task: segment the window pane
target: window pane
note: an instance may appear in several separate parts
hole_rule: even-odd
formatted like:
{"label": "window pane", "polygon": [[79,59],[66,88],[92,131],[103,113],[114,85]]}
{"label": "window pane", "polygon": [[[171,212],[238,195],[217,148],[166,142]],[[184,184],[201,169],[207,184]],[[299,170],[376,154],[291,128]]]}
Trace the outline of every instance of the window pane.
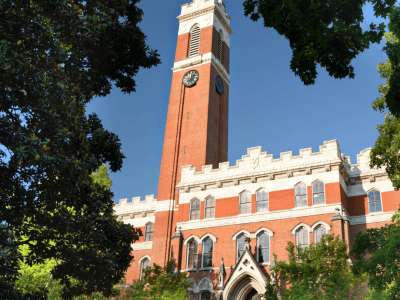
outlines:
{"label": "window pane", "polygon": [[381,202],[376,202],[375,211],[377,212],[382,211]]}
{"label": "window pane", "polygon": [[379,191],[375,191],[374,195],[375,193],[375,200],[380,200],[380,192]]}
{"label": "window pane", "polygon": [[324,191],[324,187],[323,182],[319,182],[318,184],[319,188],[319,192],[323,192]]}
{"label": "window pane", "polygon": [[300,186],[296,186],[295,193],[295,195],[299,195],[301,190],[300,191]]}
{"label": "window pane", "polygon": [[301,194],[306,194],[306,185],[301,185]]}
{"label": "window pane", "polygon": [[374,202],[370,202],[370,212],[375,212],[375,203]]}
{"label": "window pane", "polygon": [[268,210],[268,203],[269,205],[268,201],[264,201],[263,208],[263,210]]}
{"label": "window pane", "polygon": [[313,186],[313,192],[316,193],[318,192],[318,183],[314,183]]}
{"label": "window pane", "polygon": [[246,203],[246,212],[249,213],[251,212],[251,203]]}
{"label": "window pane", "polygon": [[267,249],[260,249],[259,254],[259,261],[260,263],[265,262],[269,262],[269,248],[265,248]]}
{"label": "window pane", "polygon": [[257,211],[261,211],[262,209],[262,202],[257,202]]}

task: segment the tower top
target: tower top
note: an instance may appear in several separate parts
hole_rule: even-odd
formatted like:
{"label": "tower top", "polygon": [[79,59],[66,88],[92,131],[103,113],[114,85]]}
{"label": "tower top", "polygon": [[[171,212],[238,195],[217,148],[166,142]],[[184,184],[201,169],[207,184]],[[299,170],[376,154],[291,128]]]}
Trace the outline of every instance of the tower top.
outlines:
{"label": "tower top", "polygon": [[190,3],[186,3],[181,6],[181,14],[177,17],[180,22],[184,22],[194,18],[214,12],[218,17],[222,23],[224,23],[225,27],[229,28],[227,31],[231,34],[230,23],[230,18],[226,11],[224,3],[220,0],[194,0]]}

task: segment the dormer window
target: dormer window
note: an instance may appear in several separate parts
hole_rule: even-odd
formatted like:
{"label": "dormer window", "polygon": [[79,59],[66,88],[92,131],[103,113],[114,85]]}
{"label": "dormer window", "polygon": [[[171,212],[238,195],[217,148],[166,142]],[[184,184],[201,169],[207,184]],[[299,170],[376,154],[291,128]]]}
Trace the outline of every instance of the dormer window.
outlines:
{"label": "dormer window", "polygon": [[200,28],[198,24],[195,24],[192,28],[190,32],[190,38],[189,57],[194,56],[199,54],[199,50],[200,34]]}

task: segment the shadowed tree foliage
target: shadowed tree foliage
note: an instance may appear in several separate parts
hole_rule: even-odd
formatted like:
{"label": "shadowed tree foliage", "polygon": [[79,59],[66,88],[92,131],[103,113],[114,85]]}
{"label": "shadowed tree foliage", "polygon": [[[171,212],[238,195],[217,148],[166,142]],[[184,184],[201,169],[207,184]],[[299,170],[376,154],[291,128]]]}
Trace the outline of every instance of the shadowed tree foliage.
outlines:
{"label": "shadowed tree foliage", "polygon": [[395,300],[400,299],[400,209],[392,218],[392,223],[380,228],[372,228],[363,233],[358,233],[355,238],[351,253],[355,257],[355,262],[352,267],[354,274],[359,275],[363,273],[367,273],[369,278],[369,283],[372,288],[380,294],[385,294],[386,299]]}
{"label": "shadowed tree foliage", "polygon": [[[272,281],[266,287],[266,292],[264,296],[268,300],[278,300],[278,292],[284,300],[306,300],[321,299],[326,300],[340,299],[347,300],[349,290],[365,282],[365,277],[358,278],[350,272],[349,256],[347,252],[347,244],[332,234],[330,235],[324,235],[319,243],[313,244],[304,249],[297,247],[290,241],[286,249],[289,255],[289,262],[279,261],[272,269]],[[285,280],[287,286],[283,285],[281,280]]]}
{"label": "shadowed tree foliage", "polygon": [[[109,297],[113,292],[112,287],[122,278],[132,259],[130,244],[137,239],[141,232],[116,220],[113,211],[112,192],[93,182],[90,175],[103,164],[108,163],[112,172],[121,170],[123,157],[118,136],[104,129],[98,117],[85,114],[85,105],[96,96],[104,96],[110,93],[112,82],[123,91],[129,93],[135,91],[135,77],[140,67],[149,68],[160,62],[156,51],[150,50],[145,42],[145,36],[137,25],[141,21],[143,12],[137,7],[138,0],[96,0],[92,1],[68,0],[0,0],[0,214],[0,220],[8,227],[0,233],[1,258],[2,262],[21,245],[28,244],[31,252],[27,260],[28,265],[42,263],[47,259],[54,258],[58,263],[52,271],[53,278],[59,280],[63,286],[62,299],[70,299],[75,296],[98,291]],[[13,288],[19,266],[14,258],[0,265],[0,299],[22,298]],[[26,236],[26,240],[9,238],[10,234],[16,237]],[[72,277],[77,284],[71,285]]]}

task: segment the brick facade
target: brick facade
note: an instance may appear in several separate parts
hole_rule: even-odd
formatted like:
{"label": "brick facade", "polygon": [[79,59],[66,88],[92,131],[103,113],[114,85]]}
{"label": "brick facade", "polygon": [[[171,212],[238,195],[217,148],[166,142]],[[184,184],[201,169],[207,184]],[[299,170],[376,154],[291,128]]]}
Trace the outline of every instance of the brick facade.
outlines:
{"label": "brick facade", "polygon": [[[308,244],[314,243],[314,231],[321,225],[328,232],[339,236],[351,247],[357,233],[389,223],[392,215],[400,206],[400,191],[395,191],[384,169],[369,169],[368,164],[370,149],[363,150],[357,157],[357,164],[351,164],[350,158],[343,155],[336,140],[324,142],[319,152],[312,153],[311,148],[300,150],[299,156],[293,156],[292,152],[283,152],[278,159],[262,151],[260,147],[251,148],[233,167],[227,161],[228,135],[229,83],[230,19],[221,0],[195,0],[191,3],[183,5],[181,14],[178,18],[180,23],[172,81],[157,197],[148,196],[143,201],[135,197],[131,203],[124,199],[114,208],[120,220],[145,230],[144,226],[150,222],[154,223],[153,241],[140,240],[132,245],[134,260],[126,275],[128,284],[140,277],[140,261],[147,259],[162,266],[173,256],[176,260],[175,270],[179,272],[187,271],[194,284],[190,290],[196,300],[207,291],[219,299],[244,299],[253,292],[263,293],[273,263],[271,254],[276,253],[278,260],[288,261],[286,249],[288,241],[296,243],[296,231],[302,228],[308,230]],[[190,30],[196,23],[200,28],[199,54],[189,58]],[[258,236],[263,233],[269,234],[269,256],[264,263],[259,263]],[[189,271],[187,265],[188,245],[191,240],[198,242],[198,267]],[[212,268],[203,268],[203,242],[209,239],[213,240]],[[373,189],[380,192],[382,211],[370,212],[367,194]],[[239,194],[244,191],[251,193],[251,213],[239,214]],[[297,184],[305,184],[307,205],[296,207],[295,191]],[[320,204],[314,204],[313,184],[316,180],[323,183],[324,202]],[[199,78],[195,86],[187,87],[182,83],[183,76],[190,70],[198,70]],[[268,210],[257,211],[257,192],[263,188],[268,194]],[[215,197],[215,217],[205,219],[205,199],[210,196]],[[190,221],[190,204],[193,199],[200,200],[200,218]],[[242,235],[249,238],[244,254],[239,258],[237,254],[237,239]],[[217,75],[223,79],[224,91],[221,96],[216,90],[215,79]],[[218,58],[218,34],[221,30],[223,37],[221,62]]]}

